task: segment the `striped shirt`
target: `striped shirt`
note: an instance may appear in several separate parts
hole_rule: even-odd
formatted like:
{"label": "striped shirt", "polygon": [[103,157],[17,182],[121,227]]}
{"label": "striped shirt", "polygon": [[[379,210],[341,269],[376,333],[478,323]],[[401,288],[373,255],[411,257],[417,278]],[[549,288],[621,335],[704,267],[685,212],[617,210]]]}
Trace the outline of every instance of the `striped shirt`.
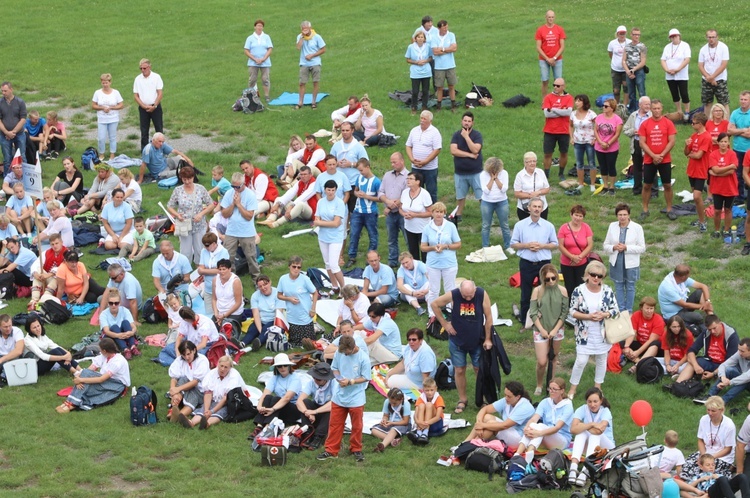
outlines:
{"label": "striped shirt", "polygon": [[[442,138],[440,132],[431,124],[425,131],[419,125],[412,129],[405,145],[412,148],[412,155],[415,159],[419,160],[427,158],[433,151],[442,149]],[[438,169],[438,155],[433,160],[417,170],[434,170]]]}
{"label": "striped shirt", "polygon": [[[365,194],[369,196],[376,196],[380,187],[381,183],[380,179],[375,176],[369,178],[359,175],[356,182],[356,187]],[[354,212],[361,213],[378,213],[378,203],[374,201],[362,198],[357,198],[354,210]]]}

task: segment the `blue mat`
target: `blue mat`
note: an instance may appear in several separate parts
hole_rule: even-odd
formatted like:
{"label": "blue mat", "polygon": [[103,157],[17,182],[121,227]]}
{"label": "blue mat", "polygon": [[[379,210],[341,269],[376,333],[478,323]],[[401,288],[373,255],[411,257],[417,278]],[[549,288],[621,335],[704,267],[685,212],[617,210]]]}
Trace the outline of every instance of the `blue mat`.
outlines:
{"label": "blue mat", "polygon": [[[298,104],[299,98],[298,99],[299,93],[294,93],[285,92],[270,102],[269,105],[279,106],[284,105],[294,105]],[[304,97],[303,101],[305,105],[312,105],[312,94],[306,93]],[[330,94],[324,93],[318,93],[317,96],[317,104],[324,98]]]}

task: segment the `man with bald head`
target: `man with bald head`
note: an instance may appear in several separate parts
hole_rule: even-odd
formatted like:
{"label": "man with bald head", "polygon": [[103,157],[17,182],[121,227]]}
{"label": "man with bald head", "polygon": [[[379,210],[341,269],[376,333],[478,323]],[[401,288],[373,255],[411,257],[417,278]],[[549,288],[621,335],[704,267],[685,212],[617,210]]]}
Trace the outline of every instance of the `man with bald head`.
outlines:
{"label": "man with bald head", "polygon": [[563,65],[562,56],[565,46],[566,35],[564,29],[555,23],[555,13],[550,10],[545,13],[545,24],[538,28],[535,35],[536,45],[536,50],[538,54],[541,77],[541,90],[542,100],[547,95],[550,72],[552,72],[555,78],[561,78]]}
{"label": "man with bald head", "polygon": [[[138,182],[141,183],[147,170],[149,175],[154,179],[160,179],[172,177],[176,175],[179,164],[179,157],[192,167],[193,163],[189,157],[183,153],[167,144],[165,134],[158,132],[153,135],[152,141],[142,149],[142,160],[139,172]],[[173,153],[178,157],[168,157]]]}
{"label": "man with bald head", "polygon": [[154,286],[159,294],[166,293],[168,284],[172,279],[178,275],[182,276],[182,283],[176,290],[186,289],[187,285],[190,281],[190,274],[192,270],[190,262],[187,257],[175,251],[172,242],[168,240],[163,240],[160,244],[160,255],[152,262],[152,274]]}
{"label": "man with bald head", "polygon": [[438,175],[438,157],[442,148],[442,138],[438,129],[432,125],[433,115],[429,110],[423,110],[420,115],[420,124],[411,130],[406,143],[406,153],[412,165],[412,171],[418,171],[423,175],[424,181],[423,187],[429,192],[433,203],[438,201],[437,183]]}
{"label": "man with bald head", "polygon": [[643,152],[640,145],[640,139],[638,132],[641,124],[651,117],[651,99],[647,96],[642,96],[638,101],[638,110],[630,114],[623,128],[623,133],[630,138],[630,149],[633,163],[632,168],[632,173],[634,181],[633,188],[633,195],[641,195],[643,182]]}
{"label": "man with bald head", "polygon": [[399,250],[399,234],[405,239],[404,224],[404,219],[399,211],[401,194],[406,187],[406,180],[408,173],[405,168],[404,158],[401,152],[396,152],[391,155],[390,160],[392,170],[384,174],[377,194],[379,199],[385,206],[384,211],[386,222],[386,226],[388,241],[388,263],[391,268],[397,268],[399,264],[398,262]]}
{"label": "man with bald head", "polygon": [[545,174],[549,179],[553,152],[557,145],[559,152],[559,181],[565,180],[564,171],[567,164],[568,149],[570,142],[570,118],[573,108],[574,100],[572,96],[565,91],[565,81],[561,78],[555,78],[553,86],[553,91],[544,98],[542,106],[545,119],[543,145]]}
{"label": "man with bald head", "polygon": [[[449,349],[455,373],[455,379],[459,397],[459,401],[455,410],[457,414],[462,413],[468,403],[466,388],[466,370],[467,366],[466,355],[469,354],[476,375],[478,369],[482,348],[488,350],[492,348],[491,332],[492,328],[492,322],[491,301],[486,291],[470,280],[464,280],[458,288],[444,294],[433,301],[431,305],[434,315],[449,335]],[[452,304],[450,322],[444,318],[441,309]]]}

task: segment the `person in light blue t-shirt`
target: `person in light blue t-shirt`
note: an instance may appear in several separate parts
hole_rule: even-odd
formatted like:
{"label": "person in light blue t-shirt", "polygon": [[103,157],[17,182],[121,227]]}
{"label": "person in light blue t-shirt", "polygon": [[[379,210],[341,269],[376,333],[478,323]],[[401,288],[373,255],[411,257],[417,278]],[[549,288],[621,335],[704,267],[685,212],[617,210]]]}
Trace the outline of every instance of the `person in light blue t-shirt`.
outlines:
{"label": "person in light blue t-shirt", "polygon": [[273,370],[273,375],[268,381],[258,402],[258,413],[254,420],[258,427],[262,427],[271,422],[274,418],[278,418],[288,425],[295,423],[300,418],[300,411],[296,405],[297,399],[302,388],[301,383],[301,375],[291,371],[293,364],[286,353],[279,353],[274,357]]}
{"label": "person in light blue t-shirt", "polygon": [[228,219],[224,241],[224,245],[230,255],[230,261],[235,261],[238,246],[242,248],[248,265],[250,277],[254,280],[260,275],[260,269],[257,261],[256,248],[255,212],[258,207],[258,201],[255,192],[245,186],[245,175],[241,172],[234,172],[231,178],[232,189],[226,192],[222,199],[220,204],[222,216]]}
{"label": "person in light blue t-shirt", "polygon": [[505,385],[503,398],[482,408],[478,413],[474,427],[465,441],[470,441],[477,437],[485,439],[492,435],[497,439],[503,440],[509,446],[515,447],[519,444],[523,436],[524,429],[529,419],[536,413],[531,401],[531,397],[520,381],[508,381]]}
{"label": "person in light blue t-shirt", "polygon": [[300,51],[299,92],[299,102],[295,109],[301,108],[304,104],[304,99],[307,81],[312,77],[313,84],[312,103],[312,108],[317,109],[317,96],[319,89],[319,85],[321,70],[321,61],[320,56],[326,52],[326,45],[322,37],[313,30],[309,21],[303,21],[300,26],[301,33],[297,37],[296,48]]}
{"label": "person in light blue t-shirt", "polygon": [[309,277],[301,273],[302,265],[302,258],[298,256],[292,256],[289,261],[289,273],[280,277],[277,287],[277,298],[285,303],[287,313],[286,317],[289,324],[289,342],[293,348],[301,346],[303,337],[315,340],[315,331],[312,318],[315,317],[318,294],[316,289]]}
{"label": "person in light blue t-shirt", "polygon": [[409,251],[405,251],[400,254],[399,259],[400,265],[396,274],[397,280],[397,289],[399,290],[401,299],[410,304],[417,311],[418,317],[423,315],[428,312],[421,305],[429,291],[428,268],[421,260],[415,260]]}
{"label": "person in light blue t-shirt", "polygon": [[344,204],[348,203],[352,188],[351,184],[347,176],[339,170],[337,160],[334,155],[330,154],[325,157],[325,164],[326,170],[320,173],[315,182],[314,187],[317,196],[319,200],[325,196],[325,184],[330,180],[335,181],[337,186],[336,196],[343,200]]}
{"label": "person in light blue t-shirt", "polygon": [[443,97],[443,89],[447,80],[452,110],[456,108],[455,86],[457,82],[456,71],[456,67],[454,55],[457,49],[456,36],[448,30],[448,22],[445,20],[441,20],[437,23],[438,31],[437,36],[431,38],[430,45],[435,65],[435,73],[434,77],[435,81],[437,102],[437,110],[440,110]]}
{"label": "person in light blue t-shirt", "polygon": [[537,407],[535,414],[529,419],[524,428],[524,434],[519,444],[516,454],[525,456],[527,463],[531,463],[533,459],[535,450],[543,445],[546,449],[565,448],[569,445],[571,438],[570,429],[574,413],[572,402],[565,395],[567,384],[565,380],[559,377],[554,377],[548,385],[549,396],[541,401]]}
{"label": "person in light blue t-shirt", "polygon": [[575,435],[571,458],[571,465],[568,482],[572,485],[583,486],[588,476],[585,469],[578,473],[578,465],[582,458],[594,453],[598,448],[609,450],[615,447],[612,424],[612,416],[609,403],[603,395],[601,390],[594,386],[587,391],[585,396],[586,404],[578,408],[574,413],[570,431]]}
{"label": "person in light blue t-shirt", "polygon": [[393,270],[388,265],[381,264],[380,255],[374,250],[367,252],[367,258],[368,266],[364,269],[363,276],[364,283],[362,293],[375,302],[381,303],[385,306],[391,306],[397,304],[398,296],[397,280]]}
{"label": "person in light blue t-shirt", "polygon": [[258,74],[260,72],[266,102],[269,102],[270,86],[270,73],[271,61],[270,57],[273,50],[273,44],[269,35],[264,33],[265,22],[261,19],[257,19],[254,24],[254,32],[247,38],[244,46],[245,54],[248,58],[247,64],[249,72],[248,88],[252,88],[256,86]]}
{"label": "person in light blue t-shirt", "polygon": [[387,312],[384,305],[376,302],[371,305],[368,309],[368,318],[355,326],[355,330],[375,331],[365,338],[369,351],[371,360],[373,364],[387,363],[393,363],[397,362],[401,359],[403,352],[400,330],[396,323]]}
{"label": "person in light blue t-shirt", "polygon": [[313,226],[319,227],[318,239],[320,249],[329,278],[333,286],[333,293],[338,292],[344,285],[343,273],[339,265],[339,259],[346,236],[346,222],[348,213],[346,206],[342,200],[336,196],[337,186],[335,180],[329,180],[324,183],[325,197],[321,198],[317,203]]}
{"label": "person in light blue t-shirt", "polygon": [[428,269],[429,289],[426,299],[431,317],[432,311],[430,304],[440,295],[440,287],[441,281],[445,293],[449,293],[456,288],[455,282],[458,266],[456,253],[461,247],[462,243],[455,224],[446,220],[446,206],[441,201],[432,205],[432,219],[422,231],[420,251],[426,255],[426,264]]}

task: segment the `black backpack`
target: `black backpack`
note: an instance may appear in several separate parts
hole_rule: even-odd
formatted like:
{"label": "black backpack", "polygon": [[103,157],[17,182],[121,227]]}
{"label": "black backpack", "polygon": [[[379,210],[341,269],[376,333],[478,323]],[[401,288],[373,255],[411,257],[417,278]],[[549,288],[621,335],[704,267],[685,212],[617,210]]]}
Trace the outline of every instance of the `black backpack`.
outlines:
{"label": "black backpack", "polygon": [[568,480],[569,462],[567,458],[560,449],[552,449],[540,460],[539,465],[538,479],[541,489],[565,489],[568,485]]}
{"label": "black backpack", "polygon": [[680,382],[675,382],[672,386],[671,390],[672,394],[678,397],[691,399],[699,396],[704,391],[705,387],[701,381],[693,378]]}
{"label": "black backpack", "polygon": [[456,388],[454,373],[454,368],[451,359],[450,358],[442,360],[437,368],[434,376],[437,386],[440,391],[457,389]]}
{"label": "black backpack", "polygon": [[227,400],[226,404],[227,408],[227,417],[225,418],[225,422],[239,423],[254,418],[258,413],[257,409],[251,402],[240,387],[235,387],[227,393]]}
{"label": "black backpack", "polygon": [[482,447],[476,449],[469,454],[465,461],[465,469],[478,471],[487,473],[489,480],[493,480],[493,475],[503,469],[503,465],[504,459],[501,453],[493,449],[486,447]]}
{"label": "black backpack", "polygon": [[264,107],[255,88],[248,88],[243,91],[242,95],[235,103],[232,108],[235,112],[241,111],[244,113],[250,114],[263,111]]}
{"label": "black backpack", "polygon": [[51,299],[41,303],[39,314],[42,319],[48,323],[53,324],[62,324],[68,321],[72,316],[72,314],[67,307]]}
{"label": "black backpack", "polygon": [[131,396],[130,405],[130,417],[131,421],[134,426],[139,426],[155,424],[159,421],[156,412],[158,398],[156,394],[153,390],[146,386],[141,386],[137,388],[135,395]]}
{"label": "black backpack", "polygon": [[647,358],[643,358],[636,364],[636,379],[638,383],[651,384],[659,382],[663,375],[663,370],[658,360],[654,357],[649,357]]}

